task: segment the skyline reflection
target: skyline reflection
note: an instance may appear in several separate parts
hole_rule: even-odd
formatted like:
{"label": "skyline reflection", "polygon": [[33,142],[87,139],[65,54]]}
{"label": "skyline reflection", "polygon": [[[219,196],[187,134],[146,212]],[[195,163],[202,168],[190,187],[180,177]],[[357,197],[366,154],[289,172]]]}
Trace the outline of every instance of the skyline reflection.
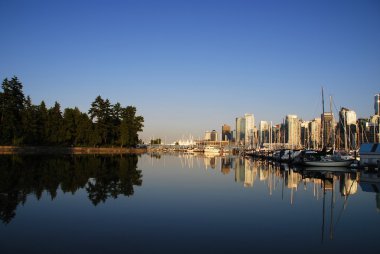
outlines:
{"label": "skyline reflection", "polygon": [[[290,204],[293,204],[295,193],[301,189],[305,191],[311,189],[314,197],[318,200],[323,198],[323,190],[329,192],[333,191],[335,192],[339,191],[340,196],[348,200],[348,197],[356,194],[360,185],[362,191],[375,193],[376,208],[380,213],[380,175],[373,173],[364,171],[358,172],[344,168],[313,168],[291,167],[285,163],[270,162],[263,160],[255,160],[251,157],[227,156],[209,156],[189,154],[170,154],[171,157],[177,157],[180,159],[182,168],[193,168],[198,165],[205,170],[216,170],[225,175],[234,174],[234,181],[246,188],[254,188],[255,183],[261,182],[266,184],[269,196],[275,191],[280,190],[283,192],[283,188],[290,190]],[[162,156],[150,155],[157,159],[161,159]],[[164,157],[169,155],[162,155]]]}

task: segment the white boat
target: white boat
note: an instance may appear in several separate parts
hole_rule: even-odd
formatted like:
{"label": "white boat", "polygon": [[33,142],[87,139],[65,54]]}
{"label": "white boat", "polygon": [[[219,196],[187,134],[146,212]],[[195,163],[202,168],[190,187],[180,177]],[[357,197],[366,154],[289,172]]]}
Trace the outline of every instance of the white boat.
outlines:
{"label": "white boat", "polygon": [[206,146],[205,145],[204,150],[205,155],[206,153],[211,154],[220,154],[221,152],[220,148],[219,147],[211,146]]}
{"label": "white boat", "polygon": [[195,147],[193,150],[194,153],[199,152],[204,152],[204,149],[201,147]]}
{"label": "white boat", "polygon": [[354,161],[354,159],[345,159],[339,156],[335,156],[327,155],[328,156],[323,156],[319,159],[321,160],[304,160],[304,164],[307,166],[322,167],[347,167],[351,165]]}

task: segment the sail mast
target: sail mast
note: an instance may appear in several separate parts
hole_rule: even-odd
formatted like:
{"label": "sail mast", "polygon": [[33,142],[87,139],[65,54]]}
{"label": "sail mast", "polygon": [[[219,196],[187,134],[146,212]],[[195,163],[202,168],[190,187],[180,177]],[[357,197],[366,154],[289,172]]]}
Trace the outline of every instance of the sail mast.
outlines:
{"label": "sail mast", "polygon": [[322,136],[321,134],[321,138],[322,150],[324,147],[324,128],[325,130],[324,125],[324,117],[325,113],[324,106],[324,96],[323,85],[322,88],[322,112],[321,123],[321,127],[322,133],[321,131]]}
{"label": "sail mast", "polygon": [[333,150],[335,150],[335,133],[334,122],[335,124],[332,108],[332,96],[330,96],[330,112],[332,121],[331,124],[332,125],[331,128],[331,142]]}

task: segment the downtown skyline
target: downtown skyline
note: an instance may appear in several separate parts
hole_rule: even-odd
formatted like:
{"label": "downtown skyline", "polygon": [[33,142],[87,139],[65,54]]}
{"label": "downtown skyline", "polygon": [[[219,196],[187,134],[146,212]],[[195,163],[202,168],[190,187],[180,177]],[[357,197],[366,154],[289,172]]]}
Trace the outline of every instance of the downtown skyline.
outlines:
{"label": "downtown skyline", "polygon": [[77,106],[86,113],[91,102],[98,94],[126,106],[132,104],[145,119],[144,133],[139,134],[144,141],[151,137],[170,138],[169,142],[190,134],[196,137],[203,136],[204,131],[214,129],[219,131],[224,123],[233,125],[235,117],[249,113],[254,113],[256,124],[262,120],[280,123],[287,114],[294,114],[305,120],[310,120],[321,115],[321,86],[325,89],[325,107],[329,112],[328,97],[332,95],[334,103],[333,111],[336,116],[341,106],[355,111],[358,118],[374,115],[373,96],[379,92],[380,76],[380,36],[378,32],[380,25],[380,3],[376,1],[156,1],[70,1],[59,2],[38,1],[1,1],[0,8],[5,11],[0,18],[0,28],[7,40],[0,40],[0,78],[18,76],[24,85],[25,94],[30,96],[35,104],[44,99],[48,106],[53,106],[55,101],[61,102],[62,108]]}

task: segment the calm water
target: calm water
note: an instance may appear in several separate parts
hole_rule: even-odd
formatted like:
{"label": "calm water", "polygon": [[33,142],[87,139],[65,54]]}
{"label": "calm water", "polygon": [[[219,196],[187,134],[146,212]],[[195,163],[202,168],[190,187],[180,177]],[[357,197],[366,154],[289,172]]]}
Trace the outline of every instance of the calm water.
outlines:
{"label": "calm water", "polygon": [[380,178],[376,174],[339,172],[335,173],[304,171],[258,161],[233,157],[217,158],[172,155],[112,156],[68,156],[50,157],[1,155],[0,163],[0,253],[244,253],[346,253],[380,253],[378,245],[380,224]]}

